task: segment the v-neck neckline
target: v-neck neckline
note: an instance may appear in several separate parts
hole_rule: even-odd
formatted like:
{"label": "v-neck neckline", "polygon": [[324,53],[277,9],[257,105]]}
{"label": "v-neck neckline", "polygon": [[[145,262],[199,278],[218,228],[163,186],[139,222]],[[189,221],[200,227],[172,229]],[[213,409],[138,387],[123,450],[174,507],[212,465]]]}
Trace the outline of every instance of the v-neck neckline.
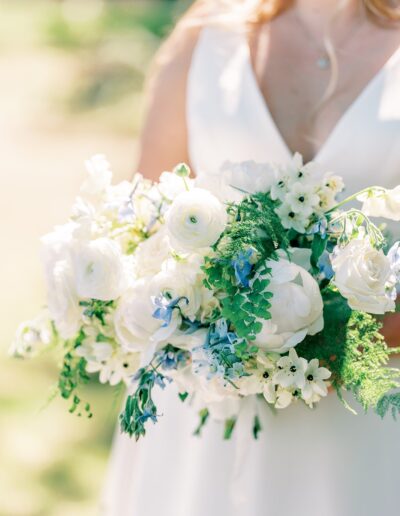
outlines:
{"label": "v-neck neckline", "polygon": [[[385,62],[382,66],[368,81],[355,98],[344,111],[332,128],[328,135],[314,155],[311,161],[320,161],[321,157],[327,150],[337,136],[352,114],[355,109],[368,94],[385,72],[400,55],[400,45]],[[252,64],[251,53],[249,43],[246,34],[241,34],[246,53],[246,64],[249,71],[250,79],[255,96],[261,107],[260,108],[264,113],[266,118],[269,122],[275,135],[288,159],[292,159],[291,158],[297,150],[291,150],[276,122],[269,108],[268,103],[262,92]]]}

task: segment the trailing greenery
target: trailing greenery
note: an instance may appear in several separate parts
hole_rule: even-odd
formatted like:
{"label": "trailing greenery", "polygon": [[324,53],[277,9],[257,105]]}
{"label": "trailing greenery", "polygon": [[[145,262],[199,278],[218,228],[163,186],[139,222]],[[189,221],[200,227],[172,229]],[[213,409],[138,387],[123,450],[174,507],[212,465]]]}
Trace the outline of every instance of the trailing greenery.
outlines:
{"label": "trailing greenery", "polygon": [[[155,355],[153,361],[147,366],[140,369],[132,379],[138,383],[135,392],[127,397],[125,407],[120,416],[120,425],[122,433],[127,433],[130,437],[135,436],[136,440],[146,434],[146,424],[150,420],[155,423],[158,419],[157,408],[154,402],[152,395],[153,388],[157,385],[165,389],[166,383],[171,380],[163,374],[161,370],[168,371],[180,368],[185,366],[190,355],[187,351],[181,350],[169,344]],[[187,397],[188,393],[183,393],[178,396],[183,402]]]}
{"label": "trailing greenery", "polygon": [[157,408],[152,397],[152,389],[156,384],[164,386],[165,378],[162,374],[150,365],[148,367],[140,369],[137,374],[138,385],[134,394],[128,396],[125,405],[124,409],[120,416],[120,421],[121,431],[128,434],[130,437],[135,436],[136,440],[145,435],[146,431],[145,426],[149,419],[157,423]]}
{"label": "trailing greenery", "polygon": [[376,407],[376,413],[383,419],[389,411],[395,421],[400,413],[400,392],[390,393],[383,396],[379,401]]}
{"label": "trailing greenery", "polygon": [[230,418],[225,421],[224,430],[224,439],[226,440],[230,440],[231,438],[236,425],[237,419],[236,417],[231,417],[233,418]]}
{"label": "trailing greenery", "polygon": [[332,372],[332,384],[341,399],[341,388],[352,392],[365,410],[375,408],[382,416],[392,407],[400,406],[400,402],[393,397],[386,398],[388,391],[400,386],[398,371],[387,366],[390,355],[399,350],[387,346],[380,332],[382,325],[375,317],[369,314],[351,310],[346,301],[338,292],[331,287],[323,291],[324,305],[324,330],[317,335],[308,337],[295,348],[298,354],[308,360],[316,358]]}
{"label": "trailing greenery", "polygon": [[[90,377],[86,370],[86,360],[80,357],[76,357],[70,350],[64,355],[62,366],[59,377],[57,386],[61,397],[67,400],[71,400],[70,412],[75,413],[80,417],[84,412],[90,419],[93,415],[89,403],[83,401],[78,393],[81,386],[86,384],[90,381]],[[73,345],[74,348],[78,347],[81,343],[85,336],[82,330],[81,330]]]}
{"label": "trailing greenery", "polygon": [[[228,209],[232,222],[228,224],[223,236],[214,248],[215,255],[207,259],[203,269],[206,275],[205,284],[208,288],[225,293],[221,301],[221,313],[224,318],[231,323],[238,337],[250,340],[254,340],[263,327],[259,319],[269,320],[270,316],[270,299],[272,295],[268,290],[269,280],[267,276],[270,271],[265,265],[266,260],[276,258],[276,249],[286,250],[289,245],[287,233],[274,210],[276,206],[267,193],[258,193],[245,198],[239,205],[230,204]],[[246,282],[240,282],[235,267],[240,259],[248,269],[244,278]]]}
{"label": "trailing greenery", "polygon": [[199,416],[200,420],[198,425],[194,432],[195,437],[196,436],[200,436],[203,428],[206,424],[210,416],[209,411],[206,407],[199,412]]}

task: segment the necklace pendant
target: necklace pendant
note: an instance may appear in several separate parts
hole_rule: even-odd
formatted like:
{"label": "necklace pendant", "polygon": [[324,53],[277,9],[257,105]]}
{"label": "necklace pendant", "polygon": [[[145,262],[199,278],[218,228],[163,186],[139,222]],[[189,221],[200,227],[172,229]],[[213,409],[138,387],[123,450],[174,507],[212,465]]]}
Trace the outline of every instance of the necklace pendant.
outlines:
{"label": "necklace pendant", "polygon": [[330,68],[330,60],[328,56],[322,56],[318,58],[316,62],[317,67],[322,70],[326,70]]}

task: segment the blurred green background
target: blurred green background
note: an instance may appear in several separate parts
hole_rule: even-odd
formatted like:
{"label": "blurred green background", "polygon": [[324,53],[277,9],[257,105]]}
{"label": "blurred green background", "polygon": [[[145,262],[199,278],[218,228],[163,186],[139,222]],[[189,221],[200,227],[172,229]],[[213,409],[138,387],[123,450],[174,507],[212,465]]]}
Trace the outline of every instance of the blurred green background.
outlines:
{"label": "blurred green background", "polygon": [[84,176],[83,161],[95,153],[105,153],[113,165],[116,180],[130,177],[134,169],[137,135],[142,115],[144,78],[152,57],[178,16],[188,5],[188,1],[154,0],[116,2],[95,0],[40,1],[32,0],[0,0],[0,210],[1,232],[0,275],[1,294],[0,299],[0,516],[90,516],[96,513],[122,394],[95,384],[86,395],[93,403],[95,417],[91,422],[68,414],[66,403],[57,399],[43,409],[58,375],[52,356],[27,363],[7,358],[7,351],[18,323],[35,315],[45,300],[39,256],[39,237],[57,224],[65,221],[74,197]]}

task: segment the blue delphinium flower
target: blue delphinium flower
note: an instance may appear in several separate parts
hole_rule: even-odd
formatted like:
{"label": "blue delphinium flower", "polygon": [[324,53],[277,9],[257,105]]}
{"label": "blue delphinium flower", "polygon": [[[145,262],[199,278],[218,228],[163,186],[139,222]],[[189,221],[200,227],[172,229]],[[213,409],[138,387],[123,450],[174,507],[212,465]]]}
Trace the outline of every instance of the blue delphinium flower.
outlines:
{"label": "blue delphinium flower", "polygon": [[184,350],[176,348],[170,345],[167,346],[167,347],[159,351],[156,355],[156,360],[164,370],[176,370],[181,367],[187,364],[190,358],[190,353]]}
{"label": "blue delphinium flower", "polygon": [[324,217],[320,219],[310,228],[311,229],[307,232],[310,234],[318,234],[322,237],[321,238],[325,239],[327,235],[328,226],[328,222],[326,218]]}
{"label": "blue delphinium flower", "polygon": [[164,321],[162,325],[163,328],[167,327],[171,322],[174,309],[179,309],[179,304],[182,299],[188,304],[189,302],[187,298],[183,297],[179,297],[172,300],[162,294],[158,296],[151,299],[156,308],[152,315],[156,319]]}
{"label": "blue delphinium flower", "polygon": [[245,288],[249,288],[249,281],[253,266],[250,260],[254,254],[254,249],[249,249],[241,252],[233,259],[231,263],[234,269],[235,275],[236,280],[238,284]]}
{"label": "blue delphinium flower", "polygon": [[235,333],[230,331],[226,319],[219,319],[215,324],[211,325],[205,344],[201,348],[203,355],[201,358],[194,361],[198,372],[205,371],[208,379],[216,377],[227,380],[235,380],[245,375],[245,373],[242,360],[237,355],[235,345],[241,341]]}
{"label": "blue delphinium flower", "polygon": [[327,251],[324,251],[320,257],[317,264],[320,272],[322,276],[328,280],[329,280],[334,276],[334,272],[331,264],[330,255]]}

